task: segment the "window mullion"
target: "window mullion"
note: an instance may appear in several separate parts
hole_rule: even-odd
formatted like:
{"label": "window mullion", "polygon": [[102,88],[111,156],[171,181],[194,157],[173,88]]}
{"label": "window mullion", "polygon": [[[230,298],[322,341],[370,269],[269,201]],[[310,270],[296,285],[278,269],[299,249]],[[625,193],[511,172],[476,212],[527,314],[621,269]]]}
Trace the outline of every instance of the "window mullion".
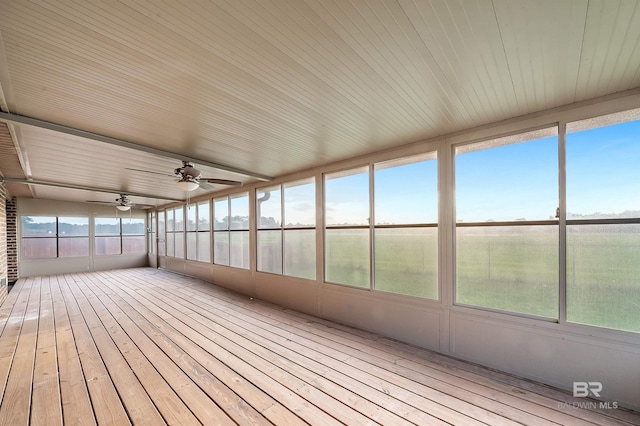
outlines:
{"label": "window mullion", "polygon": [[566,226],[566,123],[561,121],[558,125],[558,174],[559,196],[558,221],[559,219],[559,251],[558,255],[559,263],[559,296],[558,319],[559,323],[566,323]]}
{"label": "window mullion", "polygon": [[[195,229],[194,233],[195,241],[195,261],[198,261],[199,257],[198,236],[199,229],[198,231],[199,217],[199,204],[195,203],[196,212],[195,221],[195,225],[194,223]],[[187,250],[185,251],[188,251],[188,237],[185,233],[185,242]],[[188,258],[188,253],[185,253],[185,258]]]}
{"label": "window mullion", "polygon": [[370,269],[370,278],[369,287],[372,291],[375,287],[375,233],[375,198],[374,183],[375,185],[374,176],[374,165],[370,163],[369,168],[369,237],[370,259],[369,267]]}
{"label": "window mullion", "polygon": [[231,249],[232,245],[231,238],[231,225],[232,221],[231,200],[231,196],[228,196],[227,199],[228,205],[227,210],[228,224],[227,222],[228,244],[227,250],[228,252],[227,254],[228,258],[228,266],[231,266]]}
{"label": "window mullion", "polygon": [[60,256],[59,243],[59,231],[60,233],[59,226],[59,217],[56,216],[56,236],[55,234],[56,242],[56,258],[59,258]]}
{"label": "window mullion", "polygon": [[280,240],[281,262],[281,274],[285,276],[285,238],[284,234],[285,210],[284,208],[285,204],[285,196],[284,185],[280,184],[279,188],[280,188],[281,203],[280,210],[280,236],[281,236]]}

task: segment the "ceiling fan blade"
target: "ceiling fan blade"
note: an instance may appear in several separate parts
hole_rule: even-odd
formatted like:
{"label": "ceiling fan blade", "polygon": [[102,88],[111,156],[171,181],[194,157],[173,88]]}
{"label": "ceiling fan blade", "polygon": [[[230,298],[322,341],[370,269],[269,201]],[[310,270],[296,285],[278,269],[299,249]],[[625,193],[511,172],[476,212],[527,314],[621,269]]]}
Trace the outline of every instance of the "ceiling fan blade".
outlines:
{"label": "ceiling fan blade", "polygon": [[141,204],[133,203],[135,204],[131,204],[130,207],[140,209],[147,209],[154,208],[157,206],[146,204]]}
{"label": "ceiling fan blade", "polygon": [[170,174],[158,172],[151,171],[138,169],[128,168],[124,168],[127,170],[135,171],[140,172],[165,176],[171,177],[173,178],[177,176],[174,174]]}
{"label": "ceiling fan blade", "polygon": [[87,203],[105,204],[108,205],[117,205],[120,203],[114,202],[98,201],[90,200],[86,200]]}
{"label": "ceiling fan blade", "polygon": [[202,182],[206,182],[216,184],[226,185],[233,186],[243,186],[242,182],[238,181],[228,180],[224,179],[208,178],[200,178],[199,181]]}
{"label": "ceiling fan blade", "polygon": [[211,190],[215,188],[213,186],[208,184],[207,182],[203,181],[198,181],[200,188],[206,190]]}

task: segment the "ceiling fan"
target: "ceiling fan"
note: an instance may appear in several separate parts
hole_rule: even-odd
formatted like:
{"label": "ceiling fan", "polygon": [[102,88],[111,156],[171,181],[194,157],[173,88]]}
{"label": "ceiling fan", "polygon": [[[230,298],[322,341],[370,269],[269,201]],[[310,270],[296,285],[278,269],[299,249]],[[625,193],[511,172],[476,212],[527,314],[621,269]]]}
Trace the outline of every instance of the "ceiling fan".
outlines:
{"label": "ceiling fan", "polygon": [[208,190],[213,189],[213,186],[208,184],[217,184],[233,186],[242,186],[242,182],[238,181],[214,178],[207,178],[201,177],[201,172],[187,161],[182,161],[182,167],[176,168],[174,171],[173,175],[164,173],[130,168],[125,168],[128,170],[156,174],[164,176],[174,177],[179,179],[176,183],[180,188],[186,191],[192,191],[201,188]]}
{"label": "ceiling fan", "polygon": [[118,197],[114,202],[94,201],[88,200],[85,202],[92,203],[111,205],[115,205],[118,210],[123,211],[127,211],[133,208],[144,209],[148,209],[156,206],[145,204],[140,204],[134,203],[129,199],[127,194],[121,194],[119,199]]}

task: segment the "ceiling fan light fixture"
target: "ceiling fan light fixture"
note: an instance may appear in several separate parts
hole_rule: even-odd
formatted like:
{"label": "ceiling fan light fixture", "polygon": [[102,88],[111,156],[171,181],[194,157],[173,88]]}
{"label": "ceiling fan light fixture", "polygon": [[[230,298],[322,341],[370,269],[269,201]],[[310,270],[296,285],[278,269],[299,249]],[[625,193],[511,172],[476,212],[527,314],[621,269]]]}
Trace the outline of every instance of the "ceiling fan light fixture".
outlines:
{"label": "ceiling fan light fixture", "polygon": [[116,205],[116,208],[121,211],[126,211],[130,210],[131,207],[127,205]]}
{"label": "ceiling fan light fixture", "polygon": [[177,184],[179,188],[185,191],[193,191],[199,188],[199,185],[197,181],[183,179],[178,181]]}

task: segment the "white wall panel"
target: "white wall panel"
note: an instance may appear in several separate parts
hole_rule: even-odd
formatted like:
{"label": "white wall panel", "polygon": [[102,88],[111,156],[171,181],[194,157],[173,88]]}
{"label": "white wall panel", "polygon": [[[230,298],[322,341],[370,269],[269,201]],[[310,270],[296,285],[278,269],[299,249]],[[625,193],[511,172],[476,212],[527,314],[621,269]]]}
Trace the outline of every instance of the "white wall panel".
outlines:
{"label": "white wall panel", "polygon": [[322,287],[320,316],[357,327],[372,331],[429,349],[440,350],[440,309],[427,307],[428,303],[423,301],[410,303],[402,303],[398,301],[393,301],[391,295],[387,295],[326,284]]}
{"label": "white wall panel", "polygon": [[216,265],[211,265],[213,273],[213,282],[218,283],[225,287],[238,292],[252,296],[255,296],[255,283],[252,277],[252,272],[248,270]]}
{"label": "white wall panel", "polygon": [[96,270],[105,270],[114,269],[131,268],[148,266],[148,259],[146,254],[137,254],[133,255],[125,255],[103,256],[95,257],[93,269]]}
{"label": "white wall panel", "polygon": [[93,261],[88,257],[81,258],[68,258],[46,259],[20,260],[18,264],[18,276],[21,278],[35,276],[40,276],[72,272],[84,272],[93,270]]}
{"label": "white wall panel", "polygon": [[184,273],[189,276],[196,277],[204,280],[211,281],[213,280],[213,274],[212,269],[209,264],[188,261],[184,261]]}
{"label": "white wall panel", "polygon": [[574,381],[599,381],[604,386],[601,395],[605,400],[617,402],[638,409],[640,405],[640,347],[632,344],[614,344],[604,339],[586,338],[568,333],[552,331],[549,327],[542,328],[523,325],[461,313],[451,313],[451,354],[457,357],[549,384],[571,391]]}
{"label": "white wall panel", "polygon": [[256,298],[274,303],[312,315],[319,315],[318,306],[320,295],[320,288],[316,281],[306,280],[292,277],[256,272],[254,278],[256,283],[254,294]]}

